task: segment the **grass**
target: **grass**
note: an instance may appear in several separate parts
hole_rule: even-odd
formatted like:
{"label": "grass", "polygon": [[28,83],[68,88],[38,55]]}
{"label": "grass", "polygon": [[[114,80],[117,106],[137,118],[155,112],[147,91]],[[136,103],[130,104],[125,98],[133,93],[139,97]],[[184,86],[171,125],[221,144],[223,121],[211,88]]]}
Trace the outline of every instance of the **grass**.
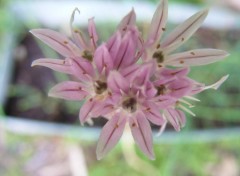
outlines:
{"label": "grass", "polygon": [[[2,160],[0,162],[0,172],[2,176],[22,176],[26,175],[26,168],[31,166],[38,165],[36,157],[44,158],[45,149],[41,145],[44,143],[58,144],[53,152],[61,150],[66,151],[69,145],[76,144],[82,146],[87,162],[88,171],[90,176],[119,176],[123,175],[128,176],[145,176],[149,175],[158,176],[170,176],[174,175],[183,176],[202,176],[211,175],[211,173],[219,171],[219,167],[221,164],[220,172],[223,168],[222,163],[226,162],[230,157],[235,163],[237,167],[240,162],[240,141],[238,140],[238,136],[231,138],[226,138],[216,142],[181,142],[181,140],[170,143],[162,143],[153,145],[156,157],[154,161],[149,160],[136,148],[137,157],[134,161],[138,161],[133,164],[129,162],[135,155],[129,145],[123,141],[114,148],[105,158],[100,161],[95,160],[95,150],[96,144],[86,141],[75,141],[56,137],[36,136],[32,137],[9,133],[7,133],[7,137],[5,143],[5,150],[1,149],[0,152]],[[52,159],[52,154],[45,157],[48,160],[42,160],[42,162],[46,162],[46,166],[50,163],[47,161]],[[63,161],[58,161],[63,163],[68,162],[67,158]],[[41,168],[35,171],[40,173]],[[36,154],[39,152],[43,154],[43,155]],[[63,152],[62,155],[66,155]]]}
{"label": "grass", "polygon": [[[146,159],[146,158],[142,156],[143,160],[149,164],[153,166],[158,176],[164,175],[165,176],[170,176],[174,175],[183,176],[189,175],[200,176],[204,176],[209,175],[209,171],[210,167],[216,166],[225,159],[223,153],[230,156],[233,156],[238,164],[240,161],[238,156],[240,155],[239,146],[240,148],[240,142],[236,140],[226,140],[228,139],[213,143],[182,143],[180,142],[176,144],[165,144],[155,145],[154,147],[156,155],[156,161],[150,161]],[[94,165],[90,167],[90,175],[95,176],[128,175],[126,176],[139,175],[143,176],[148,175],[153,175],[151,174],[145,174],[141,171],[135,170],[128,165],[126,161],[129,158],[122,158],[121,149],[119,146],[118,148],[103,160],[94,164]],[[144,167],[145,172],[150,168]]]}

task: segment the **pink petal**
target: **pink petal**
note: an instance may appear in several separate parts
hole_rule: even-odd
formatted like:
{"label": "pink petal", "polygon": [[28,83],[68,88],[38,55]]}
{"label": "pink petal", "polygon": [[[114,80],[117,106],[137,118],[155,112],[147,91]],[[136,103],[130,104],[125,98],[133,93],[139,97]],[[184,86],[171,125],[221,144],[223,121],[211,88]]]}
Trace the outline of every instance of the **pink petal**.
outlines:
{"label": "pink petal", "polygon": [[[181,24],[170,33],[168,35],[164,40],[161,45],[163,48],[173,44],[176,43],[176,45],[172,50],[175,48],[176,48],[189,39],[194,32],[198,29],[203,22],[206,17],[208,13],[208,10],[204,10],[195,14]],[[182,42],[179,42],[180,41]]]}
{"label": "pink petal", "polygon": [[192,85],[192,89],[190,93],[188,94],[191,95],[197,94],[203,91],[205,86],[205,84],[197,82],[197,81],[190,79]]}
{"label": "pink petal", "polygon": [[[167,120],[165,120],[164,124],[161,126],[157,134],[157,137],[161,136],[164,131],[165,131],[167,123]],[[164,116],[164,118],[165,118],[165,117]]]}
{"label": "pink petal", "polygon": [[214,83],[210,85],[206,86],[204,85],[206,84],[195,82],[197,81],[191,80],[191,82],[193,86],[192,85],[191,95],[197,94],[205,90],[210,89],[214,89],[216,90],[228,79],[229,75],[226,75],[221,78],[221,79]]}
{"label": "pink petal", "polygon": [[136,116],[136,121],[134,121],[131,117],[129,120],[130,125],[132,134],[135,141],[140,148],[146,156],[147,155],[150,159],[154,160],[155,159],[153,149],[152,143],[153,145],[152,133],[150,125],[148,121],[143,114],[139,112]]}
{"label": "pink petal", "polygon": [[150,121],[154,124],[159,125],[163,125],[165,121],[162,116],[160,112],[160,108],[157,106],[158,105],[152,102],[148,101],[146,103],[145,101],[144,108],[145,109],[142,109],[143,112],[149,121]]}
{"label": "pink petal", "polygon": [[141,86],[145,84],[148,80],[149,81],[150,78],[154,72],[155,69],[153,63],[151,62],[147,62],[149,63],[142,64],[140,68],[139,66],[139,71],[135,73],[134,78],[134,84]]}
{"label": "pink petal", "polygon": [[213,49],[196,49],[198,50],[193,50],[181,53],[176,54],[169,56],[168,60],[166,61],[166,65],[169,65],[178,67],[193,66],[197,66],[209,64],[223,59],[227,56],[230,55],[226,52],[221,50]]}
{"label": "pink petal", "polygon": [[80,101],[88,95],[88,93],[82,89],[85,87],[81,84],[82,83],[70,81],[66,81],[61,83],[60,83],[56,85],[52,88],[51,89],[48,94],[49,96],[58,98],[62,98],[67,100],[71,100]]}
{"label": "pink petal", "polygon": [[136,62],[135,57],[134,57],[136,52],[137,44],[133,40],[132,32],[128,31],[124,37],[121,44],[116,58],[114,62],[114,65],[116,69],[120,69],[120,68],[129,66],[135,62]]}
{"label": "pink petal", "polygon": [[140,48],[141,48],[141,47],[143,44],[143,39],[139,36],[141,36],[141,33],[139,31],[137,26],[130,26],[128,29],[127,33],[130,33],[130,35],[132,38],[135,44],[136,43],[137,43],[137,47]]}
{"label": "pink petal", "polygon": [[168,85],[173,82],[178,78],[174,77],[169,77],[168,79],[164,77],[161,77],[161,79],[158,79],[153,82],[154,85],[158,87],[159,86],[166,85],[164,86]]}
{"label": "pink petal", "polygon": [[115,58],[116,59],[120,46],[122,41],[121,34],[120,32],[116,32],[108,41],[107,44],[106,44],[110,54],[114,62]]}
{"label": "pink petal", "polygon": [[61,33],[48,29],[35,29],[30,31],[32,34],[38,38],[51,47],[62,55],[66,57],[71,57],[80,55],[80,51],[74,43]]}
{"label": "pink petal", "polygon": [[179,116],[176,110],[171,108],[169,108],[165,110],[164,113],[164,114],[169,122],[170,122],[176,131],[180,131],[181,127],[181,125],[178,118],[179,118]]}
{"label": "pink petal", "polygon": [[126,67],[121,68],[119,71],[123,77],[131,81],[132,81],[133,77],[135,77],[135,76],[138,72],[140,68],[140,65],[136,64],[133,64],[133,65]]}
{"label": "pink petal", "polygon": [[151,45],[157,42],[159,42],[160,38],[161,38],[162,34],[165,30],[166,22],[167,22],[168,10],[168,4],[167,0],[162,0],[158,6],[158,7],[155,12],[151,22],[150,29],[147,40],[147,45]]}
{"label": "pink petal", "polygon": [[204,90],[209,89],[215,89],[216,90],[228,79],[229,75],[226,75],[224,76],[219,80],[215,83],[211,85],[207,86],[205,86]]}
{"label": "pink petal", "polygon": [[123,133],[124,128],[126,123],[126,118],[121,117],[119,114],[115,114],[105,125],[103,128],[101,133],[99,139],[97,146],[96,155],[97,153],[97,159],[99,160],[103,158],[117,143],[121,137]]}
{"label": "pink petal", "polygon": [[172,90],[170,91],[172,92],[168,95],[170,95],[176,98],[180,98],[186,95],[191,91],[192,87],[192,86],[191,82],[187,79],[183,79],[185,78],[181,79],[178,79],[174,81],[173,81],[168,85],[168,89]]}
{"label": "pink petal", "polygon": [[96,114],[93,112],[96,110],[100,107],[102,106],[101,102],[96,100],[92,98],[91,98],[87,100],[83,105],[80,110],[79,117],[81,124],[82,124],[88,120],[88,119],[96,117]]}
{"label": "pink petal", "polygon": [[181,111],[176,109],[176,111],[178,115],[178,120],[179,122],[181,127],[184,127],[186,123],[186,117],[184,113],[184,112]]}
{"label": "pink petal", "polygon": [[125,79],[120,73],[116,71],[111,71],[109,75],[107,81],[108,86],[110,89],[111,90],[115,93],[121,93],[122,90],[124,92],[127,93],[129,89],[129,84],[128,80]]}
{"label": "pink petal", "polygon": [[102,74],[103,69],[106,69],[107,73],[113,68],[113,63],[112,58],[105,44],[103,44],[99,47],[98,47],[96,51],[95,50],[94,59],[95,63],[100,74],[101,72]]}
{"label": "pink petal", "polygon": [[92,78],[95,76],[95,72],[91,62],[80,57],[75,57],[75,58],[71,60],[72,64],[72,71],[73,73],[79,80],[84,81],[89,80],[89,77]]}
{"label": "pink petal", "polygon": [[96,49],[97,46],[98,36],[96,29],[95,23],[94,22],[94,18],[90,18],[89,20],[88,29],[89,34],[92,46],[93,49]]}
{"label": "pink petal", "polygon": [[104,116],[114,111],[115,110],[113,105],[111,104],[106,104],[108,103],[105,104],[94,111],[94,114],[97,116]]}
{"label": "pink petal", "polygon": [[118,26],[118,28],[121,32],[125,32],[128,26],[132,26],[135,25],[136,21],[136,15],[134,9],[133,9],[123,18]]}
{"label": "pink petal", "polygon": [[78,47],[84,49],[88,49],[88,45],[80,30],[77,30],[73,29],[73,25],[75,13],[77,11],[79,14],[80,12],[78,8],[75,8],[73,12],[72,13],[70,21],[70,24],[72,36],[74,41]]}
{"label": "pink petal", "polygon": [[156,93],[157,95],[157,90],[156,89],[152,83],[153,82],[148,81],[147,83],[146,81],[145,92],[146,97],[150,98],[155,97]]}
{"label": "pink petal", "polygon": [[71,63],[68,59],[64,60],[58,59],[52,59],[44,58],[42,59],[38,59],[34,61],[33,62],[31,66],[44,66],[59,72],[70,74],[72,74],[71,67]]}
{"label": "pink petal", "polygon": [[159,109],[164,109],[175,104],[177,100],[177,99],[168,95],[161,95],[156,97],[153,99],[153,100],[156,105],[157,105]]}
{"label": "pink petal", "polygon": [[178,77],[182,77],[187,76],[188,72],[189,74],[190,69],[187,67],[185,68],[177,69],[173,69],[163,68],[160,73],[161,76],[165,78],[163,79],[168,79],[175,76]]}

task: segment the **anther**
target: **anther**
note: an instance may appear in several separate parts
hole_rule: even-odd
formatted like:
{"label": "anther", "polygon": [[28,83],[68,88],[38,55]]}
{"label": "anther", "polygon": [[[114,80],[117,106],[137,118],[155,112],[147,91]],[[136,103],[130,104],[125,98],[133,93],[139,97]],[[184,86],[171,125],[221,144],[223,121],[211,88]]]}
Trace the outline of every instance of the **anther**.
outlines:
{"label": "anther", "polygon": [[150,111],[152,109],[148,107],[146,110],[146,111]]}
{"label": "anther", "polygon": [[162,63],[164,60],[164,56],[162,52],[163,51],[155,51],[157,52],[153,53],[152,58],[157,60],[158,63]]}

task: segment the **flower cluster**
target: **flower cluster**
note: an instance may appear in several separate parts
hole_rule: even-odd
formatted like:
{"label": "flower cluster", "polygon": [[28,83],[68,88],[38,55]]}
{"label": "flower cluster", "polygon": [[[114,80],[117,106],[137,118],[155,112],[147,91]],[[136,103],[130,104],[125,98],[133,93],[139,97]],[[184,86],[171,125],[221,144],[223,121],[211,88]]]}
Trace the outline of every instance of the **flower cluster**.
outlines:
{"label": "flower cluster", "polygon": [[196,66],[209,64],[221,60],[229,54],[224,51],[213,49],[196,49],[184,52],[171,54],[172,52],[189,39],[192,34],[198,29],[208,14],[208,10],[204,10],[197,13],[192,16],[173,30],[163,40],[159,40],[166,29],[166,24],[168,13],[168,9],[167,0],[162,0],[153,16],[147,37],[144,40],[136,25],[136,15],[133,9],[122,19],[115,32],[106,42],[99,44],[94,19],[90,18],[88,22],[88,34],[84,35],[80,30],[73,29],[72,24],[74,20],[75,12],[80,12],[76,8],[71,17],[71,26],[72,38],[71,40],[62,34],[48,29],[37,29],[31,30],[31,33],[65,57],[65,60],[59,59],[44,58],[33,61],[32,66],[43,66],[74,76],[76,81],[65,81],[58,84],[49,91],[49,96],[71,100],[79,101],[86,100],[80,110],[79,117],[82,124],[86,122],[91,122],[93,118],[105,118],[109,120],[102,129],[97,147],[97,158],[100,159],[106,155],[117,143],[121,137],[125,128],[129,128],[136,143],[139,147],[150,159],[154,159],[154,154],[152,145],[153,141],[150,123],[160,126],[160,131],[163,131],[168,121],[178,132],[185,124],[186,120],[184,112],[195,115],[190,109],[193,105],[188,101],[199,101],[193,96],[207,89],[216,89],[226,80],[228,76],[224,76],[214,84],[207,86],[188,77],[190,66]]}

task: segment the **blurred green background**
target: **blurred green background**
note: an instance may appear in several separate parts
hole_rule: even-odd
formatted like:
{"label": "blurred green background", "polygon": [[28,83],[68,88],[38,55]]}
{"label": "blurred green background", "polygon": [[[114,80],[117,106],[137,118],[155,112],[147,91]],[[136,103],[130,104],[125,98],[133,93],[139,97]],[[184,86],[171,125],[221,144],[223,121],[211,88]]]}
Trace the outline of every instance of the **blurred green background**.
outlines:
{"label": "blurred green background", "polygon": [[[10,71],[12,75],[11,84],[2,86],[7,86],[6,100],[1,108],[0,135],[0,176],[21,176],[30,175],[43,176],[47,175],[56,176],[83,176],[87,175],[94,176],[119,176],[123,175],[130,176],[176,176],[240,176],[240,129],[240,81],[239,76],[240,60],[240,2],[223,0],[169,0],[170,6],[178,5],[193,8],[197,7],[204,8],[209,6],[214,9],[225,10],[238,19],[234,24],[223,29],[201,28],[180,50],[208,47],[222,49],[229,52],[230,56],[223,61],[202,67],[194,67],[190,73],[190,77],[210,85],[225,75],[230,74],[229,78],[217,91],[209,90],[197,96],[202,102],[197,102],[193,111],[198,115],[195,117],[187,116],[187,126],[179,133],[172,133],[172,129],[168,127],[169,137],[175,139],[168,141],[168,136],[156,138],[154,149],[156,156],[156,161],[150,161],[144,157],[138,149],[134,150],[130,142],[123,140],[107,157],[100,161],[96,161],[95,156],[96,141],[75,138],[70,135],[60,136],[56,134],[49,136],[40,132],[32,134],[15,130],[10,128],[7,119],[11,116],[44,121],[57,122],[63,124],[71,124],[75,127],[80,127],[78,119],[78,112],[82,102],[68,102],[47,97],[48,89],[58,82],[69,78],[65,75],[56,73],[43,68],[30,68],[31,61],[43,56],[56,58],[61,57],[49,48],[33,38],[28,32],[31,28],[44,27],[54,28],[42,24],[28,13],[28,21],[19,19],[16,15],[17,5],[32,2],[28,1],[0,0],[0,54],[8,52],[13,60],[14,65]],[[117,25],[117,21],[98,23],[96,18],[97,28],[102,41],[109,37]],[[123,5],[127,5],[131,9],[133,3],[146,3],[157,6],[158,0],[136,1],[118,1]],[[57,29],[65,33],[68,29],[68,21],[61,21]],[[146,33],[150,21],[138,22],[139,27]],[[6,50],[7,36],[11,36],[15,39],[10,48]],[[0,69],[7,58],[0,57]],[[197,130],[198,133],[194,133],[190,139],[185,135]],[[210,140],[200,140],[199,134],[204,134],[205,138]],[[168,29],[171,30],[176,24],[170,23]],[[50,1],[57,7],[59,1]],[[47,18],[51,19],[53,14],[49,13]],[[78,1],[76,4],[80,4],[88,1]],[[66,12],[66,16],[70,18],[70,13]],[[218,13],[220,19],[224,13]],[[31,10],[27,5],[25,11]],[[101,126],[105,122],[97,122]],[[122,17],[126,14],[118,14]],[[40,129],[43,124],[39,123]],[[223,136],[218,138],[219,133]],[[87,20],[80,17],[80,20]],[[85,26],[80,27],[86,30]],[[61,126],[54,126],[60,129]],[[30,126],[25,128],[35,128]]]}

